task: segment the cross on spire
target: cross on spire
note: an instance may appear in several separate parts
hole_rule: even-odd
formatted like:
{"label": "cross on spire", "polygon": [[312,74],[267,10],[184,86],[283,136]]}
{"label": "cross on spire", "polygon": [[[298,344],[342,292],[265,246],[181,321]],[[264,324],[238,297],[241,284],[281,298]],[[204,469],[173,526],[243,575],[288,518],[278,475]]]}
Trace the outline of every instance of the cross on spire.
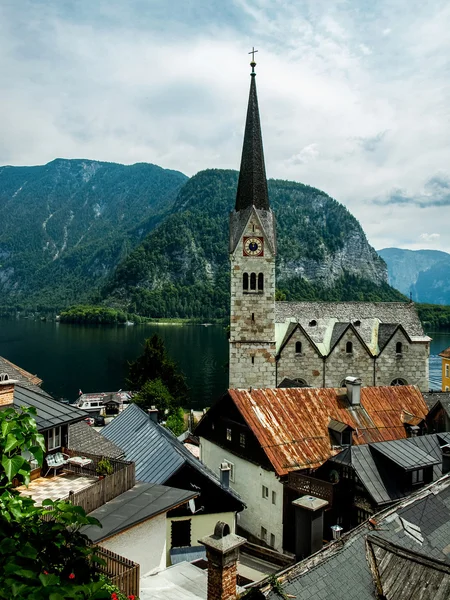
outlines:
{"label": "cross on spire", "polygon": [[258,50],[255,50],[253,46],[251,51],[247,54],[251,54],[252,56],[252,60],[250,64],[252,68],[252,75],[255,75],[255,71],[254,69],[256,65],[255,58],[254,56],[257,51],[258,53]]}

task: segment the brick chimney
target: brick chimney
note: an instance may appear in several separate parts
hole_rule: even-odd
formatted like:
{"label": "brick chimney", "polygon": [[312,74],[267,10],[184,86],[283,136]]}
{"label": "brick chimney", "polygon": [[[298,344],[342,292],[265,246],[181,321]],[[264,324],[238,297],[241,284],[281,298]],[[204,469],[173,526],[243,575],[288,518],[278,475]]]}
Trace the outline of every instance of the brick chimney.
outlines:
{"label": "brick chimney", "polygon": [[0,376],[0,407],[11,406],[13,405],[14,388],[14,384],[19,382],[17,380],[9,379],[8,375],[2,373]]}
{"label": "brick chimney", "polygon": [[207,600],[235,600],[237,597],[237,570],[238,548],[247,541],[244,537],[231,534],[229,525],[223,522],[217,522],[213,535],[202,538],[199,542],[205,546],[208,562],[208,577]]}

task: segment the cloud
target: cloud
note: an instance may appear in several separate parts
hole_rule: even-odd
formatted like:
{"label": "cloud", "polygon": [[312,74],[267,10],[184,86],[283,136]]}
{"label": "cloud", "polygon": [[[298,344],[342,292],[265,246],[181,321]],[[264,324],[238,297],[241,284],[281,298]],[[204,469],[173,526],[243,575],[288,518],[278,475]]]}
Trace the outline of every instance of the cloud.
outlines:
{"label": "cloud", "polygon": [[257,82],[268,176],[296,180],[323,189],[348,207],[359,219],[373,245],[415,247],[423,231],[438,232],[440,248],[450,250],[450,237],[439,209],[449,204],[450,150],[450,91],[448,80],[450,5],[444,0],[404,0],[375,2],[314,0],[294,3],[265,0],[196,1],[136,0],[79,0],[75,3],[26,0],[0,2],[0,164],[41,164],[58,157],[82,157],[126,163],[146,161],[192,174],[207,167],[239,168],[249,80],[248,52],[254,44],[257,48]]}
{"label": "cloud", "polygon": [[440,234],[436,233],[432,233],[430,234],[426,233],[422,233],[419,237],[420,237],[420,239],[428,243],[433,243],[439,240],[440,236]]}

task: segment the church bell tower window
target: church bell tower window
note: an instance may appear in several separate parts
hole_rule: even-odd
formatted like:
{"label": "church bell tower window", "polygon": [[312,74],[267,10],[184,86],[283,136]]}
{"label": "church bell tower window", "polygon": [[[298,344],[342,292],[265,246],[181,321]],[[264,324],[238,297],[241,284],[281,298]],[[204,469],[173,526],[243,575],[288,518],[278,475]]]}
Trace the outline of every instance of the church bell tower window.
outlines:
{"label": "church bell tower window", "polygon": [[255,290],[256,292],[256,273],[251,273],[250,278],[250,290]]}
{"label": "church bell tower window", "polygon": [[258,276],[258,291],[263,291],[264,289],[264,275],[263,273],[259,273]]}

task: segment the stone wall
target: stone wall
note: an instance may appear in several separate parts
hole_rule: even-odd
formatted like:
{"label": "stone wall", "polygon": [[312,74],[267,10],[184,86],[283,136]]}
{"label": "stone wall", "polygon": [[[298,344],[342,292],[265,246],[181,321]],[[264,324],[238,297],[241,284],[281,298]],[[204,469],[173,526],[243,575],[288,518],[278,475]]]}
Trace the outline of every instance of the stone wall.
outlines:
{"label": "stone wall", "polygon": [[[243,255],[243,236],[265,237],[256,215],[252,214],[242,236],[231,258],[231,298],[229,387],[234,388],[263,387],[275,387],[275,258],[267,243],[264,243],[264,256],[251,257]],[[264,290],[243,290],[243,273],[255,273],[257,278],[261,272],[264,278]]]}
{"label": "stone wall", "polygon": [[[429,375],[429,343],[409,343],[406,337],[401,330],[398,330],[390,341],[383,350],[376,362],[376,374],[375,385],[381,386],[386,385],[390,385],[396,379],[402,379],[405,383],[418,386],[421,391],[429,391],[429,385],[428,379]],[[396,353],[396,346],[399,341],[402,345],[402,353]]]}
{"label": "stone wall", "polygon": [[[351,330],[347,330],[330,354],[326,359],[325,374],[325,387],[341,387],[342,383],[347,376],[353,376],[361,378],[363,386],[373,385],[373,378],[374,360],[369,354],[355,333]],[[352,345],[352,353],[347,353],[347,344],[349,341]]]}
{"label": "stone wall", "polygon": [[[284,347],[277,365],[277,386],[284,378],[295,379],[302,379],[308,386],[315,387],[323,387],[324,366],[324,362],[322,358],[317,352],[309,340],[300,329],[296,329],[289,340]],[[297,342],[301,342],[301,353],[296,353],[296,346]]]}

